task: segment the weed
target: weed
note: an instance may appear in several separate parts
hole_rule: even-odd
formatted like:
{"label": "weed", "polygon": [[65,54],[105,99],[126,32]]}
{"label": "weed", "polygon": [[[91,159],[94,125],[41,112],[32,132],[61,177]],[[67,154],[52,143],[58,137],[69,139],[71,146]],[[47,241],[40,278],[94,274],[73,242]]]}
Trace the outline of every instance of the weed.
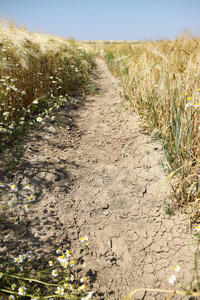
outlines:
{"label": "weed", "polygon": [[60,246],[56,251],[56,253],[45,262],[39,264],[33,260],[33,253],[31,250],[25,253],[20,254],[13,259],[15,260],[9,262],[1,263],[0,280],[0,290],[3,295],[9,295],[9,299],[13,299],[20,296],[28,297],[36,299],[46,299],[52,297],[64,297],[67,299],[77,298],[75,299],[88,299],[92,296],[93,292],[88,292],[86,287],[87,277],[78,278],[78,271],[81,267],[78,262],[71,258],[71,251],[67,249],[63,250]]}
{"label": "weed", "polygon": [[[59,124],[55,111],[59,108],[65,106],[68,101],[68,95],[88,92],[94,88],[90,78],[94,65],[94,54],[77,45],[73,38],[69,41],[40,34],[33,34],[14,28],[10,28],[1,22],[0,27],[1,34],[0,53],[1,72],[0,85],[0,148],[1,160],[7,173],[15,171],[19,165],[25,150],[25,141],[28,133],[35,128],[48,121]],[[87,291],[86,282],[86,277],[79,278],[78,274],[81,268],[77,260],[71,259],[70,250],[60,248],[56,250],[57,257],[49,258],[47,262],[38,262],[33,260],[33,254],[31,250],[25,253],[20,253],[12,259],[12,250],[7,248],[7,253],[2,259],[0,265],[0,292],[12,299],[23,297],[34,299],[43,299],[60,297],[82,299],[90,299],[93,293]],[[0,225],[9,227],[10,233],[17,238],[19,224],[27,219],[27,215],[32,204],[41,193],[28,184],[20,190],[15,183],[0,182]],[[87,236],[80,239],[87,249],[89,244]]]}
{"label": "weed", "polygon": [[119,202],[119,206],[122,208],[125,204],[125,200],[121,199]]}
{"label": "weed", "polygon": [[170,204],[165,201],[164,200],[165,205],[164,207],[164,211],[167,215],[171,216],[174,215],[174,209],[173,208]]}

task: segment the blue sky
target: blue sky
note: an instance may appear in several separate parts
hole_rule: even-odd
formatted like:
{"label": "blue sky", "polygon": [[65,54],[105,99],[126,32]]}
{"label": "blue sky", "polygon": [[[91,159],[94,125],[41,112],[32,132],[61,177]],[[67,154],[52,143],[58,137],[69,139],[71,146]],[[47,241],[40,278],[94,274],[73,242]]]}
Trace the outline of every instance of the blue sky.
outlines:
{"label": "blue sky", "polygon": [[41,32],[69,38],[73,37],[77,40],[141,40],[174,39],[189,28],[191,33],[199,36],[200,32],[200,0],[97,0],[99,1],[91,0],[0,0],[0,15],[1,19],[6,20],[15,21],[17,26],[26,26],[28,31]]}

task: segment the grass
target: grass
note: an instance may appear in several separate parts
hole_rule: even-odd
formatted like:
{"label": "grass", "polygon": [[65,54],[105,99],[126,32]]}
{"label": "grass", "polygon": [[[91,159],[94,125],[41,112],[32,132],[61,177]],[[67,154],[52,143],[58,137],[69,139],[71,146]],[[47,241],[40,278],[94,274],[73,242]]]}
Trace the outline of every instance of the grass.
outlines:
{"label": "grass", "polygon": [[[9,174],[8,178],[0,181],[0,224],[3,235],[4,229],[9,227],[10,233],[17,239],[18,231],[18,223],[25,224],[31,204],[37,200],[39,191],[34,190],[29,184],[21,190],[12,182],[6,182],[13,179],[13,174],[19,165],[24,153],[28,133],[43,124],[52,122],[59,125],[56,114],[56,110],[61,107],[67,108],[68,96],[79,93],[89,93],[93,88],[91,77],[95,64],[93,52],[81,47],[76,41],[35,33],[30,33],[23,29],[19,29],[1,22],[0,27],[1,38],[0,43],[0,64],[1,68],[0,85],[0,167],[4,174]],[[63,298],[68,299],[90,299],[93,293],[87,291],[86,282],[87,277],[78,278],[81,267],[79,258],[73,261],[69,250],[60,248],[55,252],[61,256],[48,258],[46,262],[37,262],[34,258],[34,253],[30,250],[26,253],[17,253],[17,244],[14,250],[7,249],[5,254],[0,263],[0,292],[3,296],[12,300],[16,298],[37,299]],[[87,236],[80,239],[88,247]]]}
{"label": "grass", "polygon": [[167,41],[132,43],[112,43],[96,44],[95,48],[99,55],[104,58],[112,72],[121,78],[123,90],[123,97],[129,100],[134,110],[140,118],[141,123],[147,130],[150,133],[155,129],[163,143],[164,151],[169,164],[170,169],[169,182],[173,188],[174,198],[181,209],[188,209],[192,204],[195,209],[194,217],[200,221],[199,193],[199,182],[200,154],[199,147],[200,109],[200,38],[192,36],[187,32],[175,40]]}
{"label": "grass", "polygon": [[[109,41],[89,43],[88,49],[86,43],[81,45],[75,41],[37,33],[30,33],[23,29],[18,29],[5,23],[0,23],[0,31],[1,35],[0,50],[1,77],[0,82],[0,154],[4,170],[11,172],[15,171],[23,155],[26,137],[29,131],[49,120],[56,122],[55,112],[57,108],[64,106],[68,100],[68,95],[90,92],[93,87],[90,77],[94,66],[94,49],[99,51],[111,70],[120,77],[123,90],[120,95],[129,100],[140,118],[142,124],[150,133],[157,128],[157,138],[162,139],[166,156],[168,160],[171,172],[168,178],[173,190],[174,196],[179,206],[187,210],[192,207],[191,219],[196,223],[200,222],[200,211],[199,202],[200,196],[199,157],[200,99],[200,39],[186,34],[174,41],[146,42],[121,42],[113,43]],[[75,261],[70,258],[69,250],[58,248],[55,254],[62,254],[58,257],[49,258],[41,265],[33,260],[31,250],[26,253],[20,253],[11,260],[2,260],[0,274],[0,290],[4,296],[9,294],[9,300],[22,297],[37,299],[46,299],[64,297],[68,299],[90,299],[93,292],[88,292],[84,283],[85,277],[77,278],[76,267],[80,272],[79,258]],[[32,190],[28,184],[20,195],[18,188],[12,181],[8,184],[0,181],[0,199],[6,203],[0,206],[1,213],[0,224],[4,224],[7,220],[3,217],[8,215],[9,222],[13,222],[13,231],[16,236],[19,216],[26,218],[31,202],[37,198],[37,192]],[[198,232],[196,241],[197,249],[195,256],[194,277],[189,290],[149,290],[169,293],[169,300],[175,294],[199,296],[199,283],[198,265],[200,237]],[[5,201],[6,197],[12,198],[13,212],[9,215],[9,206]],[[170,205],[166,203],[165,210],[168,215],[172,215],[174,211]],[[148,289],[137,289],[126,298],[130,299],[137,291]],[[80,240],[88,245],[86,236]],[[122,208],[125,204],[122,199],[119,204]],[[120,106],[125,106],[122,100]],[[145,154],[151,154],[148,149]]]}
{"label": "grass", "polygon": [[174,215],[174,213],[173,206],[172,208],[170,204],[165,202],[164,210],[166,214],[170,216]]}
{"label": "grass", "polygon": [[49,118],[53,109],[58,107],[67,101],[67,96],[78,92],[88,92],[91,88],[91,84],[90,75],[94,66],[94,55],[76,44],[74,40],[70,41],[40,34],[30,33],[14,28],[10,28],[4,23],[0,23],[0,31],[1,35],[0,50],[1,77],[0,82],[0,131],[1,145],[4,149],[6,144],[12,143],[20,134],[20,130],[27,128],[27,125],[32,125],[36,123],[44,122],[46,118]]}

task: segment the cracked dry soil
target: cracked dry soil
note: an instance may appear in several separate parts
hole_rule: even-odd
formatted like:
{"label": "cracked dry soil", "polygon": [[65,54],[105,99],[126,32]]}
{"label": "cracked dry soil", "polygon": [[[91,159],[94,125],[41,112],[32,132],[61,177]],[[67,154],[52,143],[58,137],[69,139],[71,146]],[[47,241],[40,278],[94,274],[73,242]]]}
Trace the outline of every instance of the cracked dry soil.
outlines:
{"label": "cracked dry soil", "polygon": [[[73,98],[73,102],[58,112],[58,117],[61,121],[70,126],[70,130],[66,130],[54,124],[45,124],[30,135],[25,154],[13,181],[17,184],[23,186],[29,183],[42,192],[37,202],[32,204],[28,216],[28,230],[22,231],[18,241],[19,250],[27,247],[40,256],[50,253],[59,246],[70,247],[73,254],[80,250],[80,237],[88,235],[90,244],[88,253],[84,259],[86,263],[85,271],[89,277],[89,289],[94,291],[94,299],[123,299],[129,293],[137,288],[156,288],[173,289],[168,282],[168,278],[174,274],[174,266],[178,263],[181,267],[179,278],[186,283],[190,283],[191,277],[190,270],[194,267],[193,247],[187,225],[188,221],[186,217],[180,213],[170,216],[166,215],[163,208],[164,202],[170,195],[165,192],[165,179],[167,175],[160,163],[165,161],[160,142],[152,139],[140,126],[138,120],[120,97],[118,79],[112,76],[103,60],[97,58],[97,67],[94,81],[96,92],[84,97],[78,96]],[[133,299],[166,299],[168,294],[138,292]]]}

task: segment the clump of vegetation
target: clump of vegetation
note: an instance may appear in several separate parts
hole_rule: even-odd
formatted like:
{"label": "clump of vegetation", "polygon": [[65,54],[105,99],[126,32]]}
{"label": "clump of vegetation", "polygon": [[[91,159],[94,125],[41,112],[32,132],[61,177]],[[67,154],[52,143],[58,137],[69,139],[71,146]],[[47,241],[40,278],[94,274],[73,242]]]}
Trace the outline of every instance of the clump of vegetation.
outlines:
{"label": "clump of vegetation", "polygon": [[[24,140],[28,131],[47,122],[56,122],[56,110],[60,107],[67,107],[68,96],[77,93],[88,93],[92,88],[91,75],[94,65],[94,54],[81,47],[73,40],[68,40],[42,34],[30,33],[23,29],[18,29],[1,22],[0,27],[0,65],[1,69],[0,73],[0,147],[1,167],[8,171],[14,171],[23,155],[25,145]],[[90,300],[93,293],[88,291],[86,285],[86,277],[79,278],[80,270],[84,267],[80,265],[80,257],[76,260],[71,259],[71,254],[69,250],[60,248],[55,252],[60,256],[41,263],[33,260],[33,250],[15,255],[17,244],[14,251],[7,251],[0,264],[0,294],[7,295],[10,300],[23,297],[27,299],[52,299],[57,298]],[[30,207],[36,200],[39,192],[28,184],[20,190],[13,182],[0,178],[0,189],[0,224],[4,227],[9,222],[9,230],[17,239],[18,228],[27,215]],[[84,237],[80,240],[88,247],[88,238]]]}
{"label": "clump of vegetation", "polygon": [[199,161],[200,157],[200,153],[199,149],[200,139],[199,131],[200,123],[200,39],[186,33],[180,38],[173,41],[143,42],[139,44],[108,44],[100,47],[101,56],[106,60],[111,70],[121,78],[123,89],[124,97],[130,100],[133,107],[140,117],[142,124],[151,133],[156,127],[163,142],[165,153],[171,168],[171,173],[168,178],[172,186],[175,200],[180,207],[189,209],[192,203],[192,218],[196,215],[196,220],[200,222],[200,210],[199,203],[200,195],[199,191],[200,181],[199,175],[200,165]]}
{"label": "clump of vegetation", "polygon": [[27,126],[37,123],[44,123],[47,118],[53,118],[52,113],[53,108],[57,108],[65,103],[68,95],[82,91],[86,92],[91,85],[90,75],[94,66],[94,57],[93,53],[87,51],[73,41],[69,41],[62,39],[41,34],[31,33],[15,28],[9,27],[4,23],[0,23],[0,32],[1,36],[0,45],[0,63],[1,67],[0,90],[0,131],[1,147],[5,148],[5,144],[16,139]]}
{"label": "clump of vegetation", "polygon": [[31,250],[21,254],[14,258],[13,261],[2,263],[1,261],[0,282],[0,292],[4,295],[8,295],[8,300],[20,299],[21,297],[25,297],[29,299],[52,299],[57,298],[90,300],[92,296],[93,292],[87,291],[87,277],[78,277],[78,269],[80,273],[81,263],[72,259],[70,250],[59,247],[53,257],[47,261],[42,263],[38,263],[33,259],[34,255]]}

